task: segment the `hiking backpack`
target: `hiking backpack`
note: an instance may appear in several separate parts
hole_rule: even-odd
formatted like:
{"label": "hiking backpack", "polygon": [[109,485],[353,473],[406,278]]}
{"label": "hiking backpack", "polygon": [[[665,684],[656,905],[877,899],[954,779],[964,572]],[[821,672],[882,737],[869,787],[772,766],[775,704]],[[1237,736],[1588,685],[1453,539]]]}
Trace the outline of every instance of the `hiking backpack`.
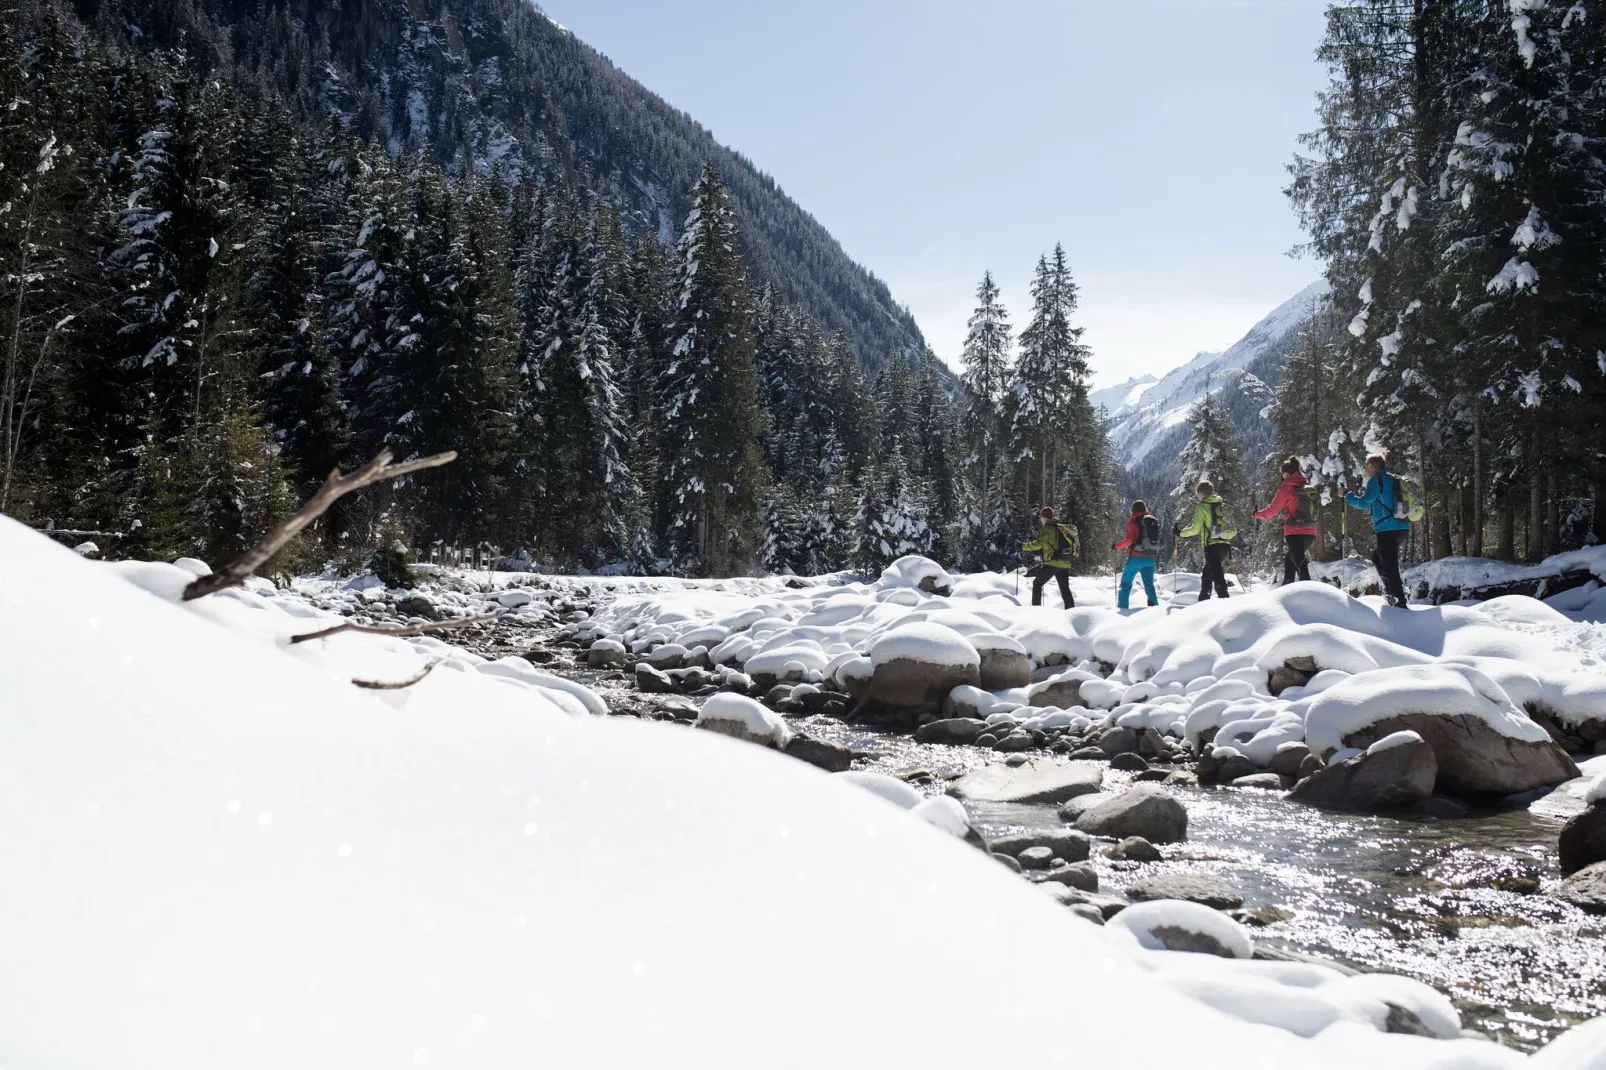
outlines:
{"label": "hiking backpack", "polygon": [[1306,485],[1295,491],[1296,507],[1287,523],[1297,526],[1314,526],[1317,522],[1317,509],[1318,489],[1312,486]]}
{"label": "hiking backpack", "polygon": [[1224,502],[1217,504],[1213,503],[1209,505],[1210,515],[1210,521],[1208,533],[1208,540],[1213,541],[1227,539],[1237,533],[1230,523],[1230,515],[1223,516],[1227,513]]}
{"label": "hiking backpack", "polygon": [[1393,490],[1393,499],[1391,514],[1394,519],[1411,523],[1420,522],[1425,515],[1425,508],[1417,503],[1415,495],[1409,483],[1390,473],[1386,473]]}
{"label": "hiking backpack", "polygon": [[1139,537],[1135,545],[1134,550],[1146,553],[1158,553],[1161,547],[1161,534],[1159,520],[1153,514],[1145,514],[1140,518],[1139,531]]}
{"label": "hiking backpack", "polygon": [[1056,523],[1056,528],[1061,540],[1061,547],[1068,555],[1073,556],[1079,554],[1079,537],[1077,529],[1073,526],[1062,523]]}

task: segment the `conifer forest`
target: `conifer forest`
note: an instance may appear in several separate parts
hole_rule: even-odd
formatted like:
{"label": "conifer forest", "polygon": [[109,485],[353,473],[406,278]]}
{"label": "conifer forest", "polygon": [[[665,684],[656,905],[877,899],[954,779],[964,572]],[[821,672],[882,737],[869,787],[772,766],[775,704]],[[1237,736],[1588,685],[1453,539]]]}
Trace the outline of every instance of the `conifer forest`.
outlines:
{"label": "conifer forest", "polygon": [[[1013,567],[1044,503],[1080,529],[1083,568],[1110,563],[1131,495],[1178,511],[1208,476],[1243,515],[1269,500],[1281,458],[1292,453],[1324,492],[1318,558],[1333,559],[1367,537],[1340,527],[1341,492],[1358,484],[1365,454],[1384,449],[1428,507],[1410,551],[1414,560],[1462,554],[1528,561],[1605,537],[1606,454],[1598,424],[1606,380],[1606,19],[1575,5],[1476,0],[1369,0],[1332,6],[1319,56],[1331,73],[1286,191],[1331,286],[1284,341],[1253,402],[1207,386],[1189,417],[1189,442],[1160,485],[1125,471],[1094,403],[1071,262],[1049,235],[1017,327],[990,274],[982,275],[962,353],[934,354],[907,311],[769,179],[520,0],[158,0],[0,0],[0,510],[33,526],[92,535],[104,556],[220,560],[240,552],[323,481],[388,449],[399,459],[456,450],[458,461],[425,479],[353,494],[286,550],[285,571],[361,565],[383,551],[483,547],[527,567],[691,574],[870,572],[913,552],[966,568]],[[1279,553],[1269,532],[1249,547],[1255,563]]]}

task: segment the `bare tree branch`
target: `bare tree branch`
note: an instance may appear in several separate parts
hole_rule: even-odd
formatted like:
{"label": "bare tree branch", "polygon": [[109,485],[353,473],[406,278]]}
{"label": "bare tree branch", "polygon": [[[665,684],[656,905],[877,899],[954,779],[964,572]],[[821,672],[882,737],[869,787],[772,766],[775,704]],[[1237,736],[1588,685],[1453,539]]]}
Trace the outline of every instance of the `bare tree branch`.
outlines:
{"label": "bare tree branch", "polygon": [[432,670],[439,664],[441,660],[436,660],[428,663],[425,668],[414,676],[401,681],[391,682],[352,679],[352,684],[360,688],[376,690],[399,690],[414,685],[429,675]]}
{"label": "bare tree branch", "polygon": [[392,465],[391,451],[383,450],[365,467],[349,475],[342,475],[338,468],[334,469],[322,487],[292,516],[269,531],[258,544],[219,571],[195,580],[184,589],[183,600],[192,600],[225,588],[240,585],[303,529],[321,516],[342,496],[366,486],[392,479],[420,470],[441,466],[457,459],[454,451]]}
{"label": "bare tree branch", "polygon": [[292,645],[347,632],[402,637],[418,636],[433,631],[447,631],[456,630],[494,621],[503,615],[503,609],[484,614],[429,623],[391,628],[363,625],[347,622],[315,632],[296,635],[289,640]]}

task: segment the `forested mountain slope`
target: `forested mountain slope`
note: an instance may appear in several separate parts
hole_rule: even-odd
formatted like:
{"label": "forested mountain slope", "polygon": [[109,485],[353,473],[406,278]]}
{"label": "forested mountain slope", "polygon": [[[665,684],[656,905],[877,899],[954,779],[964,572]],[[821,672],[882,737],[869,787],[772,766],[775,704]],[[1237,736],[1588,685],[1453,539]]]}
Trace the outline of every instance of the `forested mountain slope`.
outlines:
{"label": "forested mountain slope", "polygon": [[102,32],[143,49],[181,46],[218,73],[271,87],[304,118],[338,116],[358,137],[379,139],[395,150],[428,146],[448,169],[560,172],[568,184],[617,202],[638,225],[672,241],[691,206],[691,191],[703,162],[713,162],[730,192],[755,284],[772,284],[779,299],[806,312],[828,332],[842,332],[872,370],[894,350],[921,350],[925,344],[913,319],[873,274],[850,259],[833,237],[752,163],[719,143],[695,120],[645,88],[525,0],[74,0],[79,16]]}

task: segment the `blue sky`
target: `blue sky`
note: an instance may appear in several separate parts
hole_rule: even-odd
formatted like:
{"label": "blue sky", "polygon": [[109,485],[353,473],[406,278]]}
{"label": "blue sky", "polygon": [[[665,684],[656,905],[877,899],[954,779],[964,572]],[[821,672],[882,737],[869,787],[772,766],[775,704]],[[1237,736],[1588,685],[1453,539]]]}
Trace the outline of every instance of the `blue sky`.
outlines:
{"label": "blue sky", "polygon": [[1297,135],[1314,125],[1314,93],[1326,77],[1314,60],[1327,0],[823,0],[544,0],[542,8],[630,74],[767,171],[909,306],[940,357],[956,360],[981,272],[994,272],[1018,330],[1028,311],[1027,287],[1037,256],[1062,241],[1082,291],[1082,315],[1099,385],[1170,369],[1202,349],[1222,349],[1319,274],[1314,262],[1285,255],[1302,237],[1282,190]]}

